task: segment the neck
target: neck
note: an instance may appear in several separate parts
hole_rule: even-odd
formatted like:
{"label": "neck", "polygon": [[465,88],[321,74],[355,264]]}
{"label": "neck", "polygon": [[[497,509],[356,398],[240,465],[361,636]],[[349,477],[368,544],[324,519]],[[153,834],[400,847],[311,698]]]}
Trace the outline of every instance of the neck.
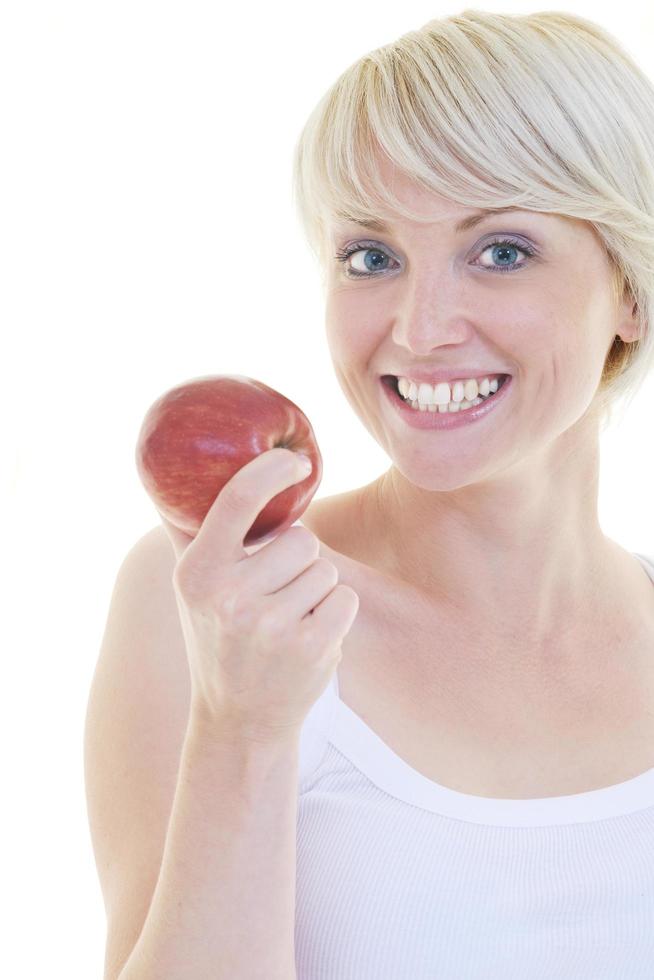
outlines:
{"label": "neck", "polygon": [[[614,618],[624,598],[624,590],[607,607],[607,599],[630,557],[602,533],[597,516],[599,449],[568,455],[566,466],[560,447],[538,465],[530,458],[524,465],[486,481],[444,492],[424,489],[405,478],[396,467],[359,491],[356,522],[369,553],[365,560],[404,589],[408,587],[427,608],[435,608],[451,622],[466,625],[463,635],[490,636],[507,658],[529,655],[540,665],[553,655],[551,650],[576,649],[581,631]],[[632,562],[627,576],[631,584],[636,563]]]}

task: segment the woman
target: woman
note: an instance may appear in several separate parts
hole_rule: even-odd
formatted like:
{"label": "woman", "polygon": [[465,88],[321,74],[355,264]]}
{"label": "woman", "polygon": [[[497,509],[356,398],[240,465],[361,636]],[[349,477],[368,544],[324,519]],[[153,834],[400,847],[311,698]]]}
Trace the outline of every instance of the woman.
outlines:
{"label": "woman", "polygon": [[[387,472],[367,486],[314,504],[302,520],[338,557],[342,578],[356,589],[361,604],[335,677],[341,699],[325,708],[323,755],[318,737],[300,789],[296,954],[301,977],[646,977],[654,959],[654,566],[603,535],[597,515],[600,428],[617,396],[635,390],[654,364],[652,336],[642,317],[652,286],[654,190],[651,173],[654,90],[611,38],[588,21],[554,12],[517,18],[467,10],[463,15],[432,22],[361,59],[344,73],[312,113],[297,148],[295,178],[302,222],[324,272],[327,338],[338,380],[353,410],[392,462]],[[442,382],[510,375],[468,425],[442,426],[476,410]],[[405,402],[397,389],[397,376],[416,381]]]}
{"label": "woman", "polygon": [[[592,23],[560,12],[513,16],[467,11],[428,24],[365,56],[344,72],[311,114],[296,149],[295,182],[301,218],[323,273],[328,341],[337,377],[353,410],[392,461],[387,472],[367,486],[311,503],[302,520],[327,567],[338,570],[342,643],[288,738],[247,753],[210,711],[183,732],[189,694],[176,705],[178,740],[156,759],[143,750],[141,764],[170,790],[159,806],[124,789],[121,827],[142,827],[128,852],[92,787],[96,849],[111,869],[109,962],[126,965],[120,976],[255,976],[336,980],[651,978],[654,945],[654,561],[606,538],[598,522],[599,433],[619,401],[633,396],[654,366],[654,335],[649,326],[654,260],[654,87],[608,34]],[[210,643],[199,650],[203,619],[191,609],[218,557],[228,564],[225,497],[192,544],[163,521],[177,557],[176,596],[192,674],[192,704],[208,703]],[[244,692],[246,658],[262,655],[231,623],[221,634],[222,684],[237,673]],[[235,574],[216,581],[224,625],[239,600]],[[135,873],[136,842],[153,839],[156,843]],[[290,688],[298,662],[276,660]],[[184,649],[180,642],[171,672],[182,682]],[[257,513],[252,499],[230,547]],[[285,485],[270,469],[268,495]],[[101,739],[92,722],[88,759]]]}

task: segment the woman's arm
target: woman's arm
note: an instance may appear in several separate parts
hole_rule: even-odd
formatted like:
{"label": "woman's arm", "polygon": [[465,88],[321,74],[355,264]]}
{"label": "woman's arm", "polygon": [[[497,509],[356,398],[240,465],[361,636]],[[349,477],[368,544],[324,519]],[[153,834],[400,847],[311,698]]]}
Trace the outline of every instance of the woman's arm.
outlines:
{"label": "woman's arm", "polygon": [[120,980],[259,980],[295,980],[294,947],[298,749],[297,741],[257,744],[192,717],[185,742],[160,874],[148,914],[137,944],[120,975]]}
{"label": "woman's arm", "polygon": [[155,978],[162,980],[294,978],[293,948],[297,787],[299,747],[293,741],[254,743],[209,723],[193,708],[188,661],[171,579],[175,558],[162,528],[144,535],[130,550],[117,575],[101,649],[90,690],[85,727],[85,777],[89,823],[107,919],[104,979]]}

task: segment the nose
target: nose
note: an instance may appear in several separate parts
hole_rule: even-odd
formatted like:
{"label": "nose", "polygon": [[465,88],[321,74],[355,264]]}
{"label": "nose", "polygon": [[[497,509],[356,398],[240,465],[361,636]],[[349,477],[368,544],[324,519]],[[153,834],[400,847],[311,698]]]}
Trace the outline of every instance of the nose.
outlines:
{"label": "nose", "polygon": [[445,274],[436,274],[433,268],[414,279],[398,303],[394,318],[392,337],[396,344],[418,355],[427,355],[443,347],[459,347],[468,343],[475,329],[465,311],[461,287]]}

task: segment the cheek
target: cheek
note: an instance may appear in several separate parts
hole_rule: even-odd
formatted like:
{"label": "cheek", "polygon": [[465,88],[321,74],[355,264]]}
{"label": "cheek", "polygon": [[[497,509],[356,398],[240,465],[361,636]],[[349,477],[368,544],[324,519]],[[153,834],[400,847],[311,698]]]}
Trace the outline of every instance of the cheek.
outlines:
{"label": "cheek", "polygon": [[336,323],[326,323],[326,337],[333,363],[336,368],[340,367],[347,371],[349,366],[355,368],[360,362],[365,360],[367,347],[365,338],[366,334],[357,323],[349,323],[341,320]]}
{"label": "cheek", "polygon": [[[495,325],[481,328],[486,337],[491,338],[499,356],[512,360],[521,367],[527,377],[549,360],[556,346],[566,342],[568,332],[562,324],[558,324],[555,312],[541,309],[537,310],[523,310],[517,317],[515,309],[508,311],[504,321]],[[480,323],[484,322],[482,317]]]}
{"label": "cheek", "polygon": [[546,393],[542,403],[548,406],[545,412],[548,424],[555,430],[566,431],[586,415],[596,396],[602,373],[603,359],[595,346],[595,338],[592,332],[578,323],[565,325],[567,329],[559,334],[556,342],[552,343],[548,358],[544,360],[546,377],[542,377],[542,390]]}
{"label": "cheek", "polygon": [[507,312],[504,323],[498,323],[493,329],[493,336],[497,347],[511,357],[527,371],[537,368],[539,364],[544,366],[555,360],[558,366],[569,365],[577,361],[580,352],[586,345],[586,341],[578,326],[578,316],[565,298],[558,302],[544,294],[539,297],[539,307],[518,304],[518,316],[515,308]]}
{"label": "cheek", "polygon": [[382,312],[377,317],[373,310],[358,303],[348,302],[347,296],[341,295],[329,299],[325,313],[325,323],[326,337],[332,357],[336,362],[355,362],[366,359],[384,336],[388,328]]}

